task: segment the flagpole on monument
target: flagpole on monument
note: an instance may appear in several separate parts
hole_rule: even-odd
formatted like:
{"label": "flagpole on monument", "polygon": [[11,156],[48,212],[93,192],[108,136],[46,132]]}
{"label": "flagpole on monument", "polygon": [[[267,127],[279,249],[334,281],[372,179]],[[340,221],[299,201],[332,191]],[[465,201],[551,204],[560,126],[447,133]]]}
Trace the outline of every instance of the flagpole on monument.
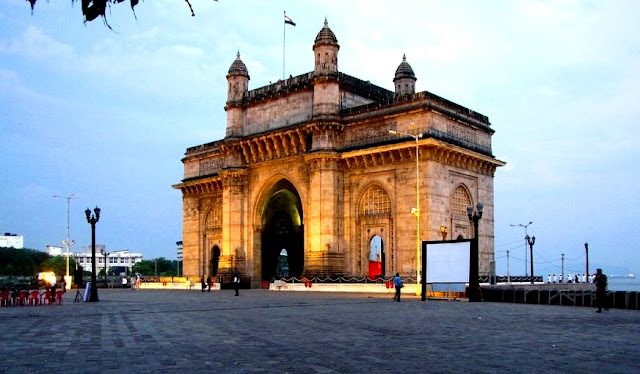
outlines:
{"label": "flagpole on monument", "polygon": [[282,79],[284,82],[285,76],[285,55],[286,35],[286,26],[287,24],[291,25],[295,27],[297,25],[296,24],[291,18],[286,15],[286,11],[284,11],[283,35],[283,66]]}
{"label": "flagpole on monument", "polygon": [[285,55],[286,35],[286,11],[284,11],[284,18],[285,22],[283,22],[283,61],[282,78],[284,82],[285,72]]}

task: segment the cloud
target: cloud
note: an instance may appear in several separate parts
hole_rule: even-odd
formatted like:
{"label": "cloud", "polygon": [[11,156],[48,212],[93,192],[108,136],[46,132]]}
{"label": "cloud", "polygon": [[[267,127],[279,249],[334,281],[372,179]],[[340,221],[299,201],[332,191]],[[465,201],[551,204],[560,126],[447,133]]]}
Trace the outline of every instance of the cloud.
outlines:
{"label": "cloud", "polygon": [[39,28],[32,26],[28,26],[20,36],[11,40],[0,43],[0,53],[15,55],[19,55],[33,60],[46,61],[50,66],[57,65],[64,67],[73,66],[77,59],[74,51],[72,47],[66,44],[62,43],[47,35]]}

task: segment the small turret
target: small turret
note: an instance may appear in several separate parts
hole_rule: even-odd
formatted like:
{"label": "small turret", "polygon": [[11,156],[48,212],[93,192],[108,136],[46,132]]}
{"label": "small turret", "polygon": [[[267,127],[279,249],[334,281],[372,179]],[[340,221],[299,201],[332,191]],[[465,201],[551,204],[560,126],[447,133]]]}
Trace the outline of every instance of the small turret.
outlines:
{"label": "small turret", "polygon": [[230,67],[226,77],[228,82],[228,96],[225,108],[227,112],[227,121],[226,136],[229,137],[241,136],[243,132],[243,113],[242,102],[245,95],[248,91],[248,83],[250,79],[246,66],[240,58],[240,54],[238,51],[236,58]]}
{"label": "small turret", "polygon": [[403,60],[398,67],[396,71],[395,76],[393,80],[395,86],[395,90],[396,96],[411,94],[415,94],[415,83],[417,79],[412,68],[406,61],[406,55],[403,54]]}
{"label": "small turret", "polygon": [[327,20],[325,17],[324,26],[317,35],[313,48],[315,59],[314,73],[319,74],[338,73],[338,64],[337,62],[339,47],[337,39],[332,31],[328,26]]}
{"label": "small turret", "polygon": [[248,82],[250,79],[246,66],[241,59],[239,51],[238,52],[236,58],[230,67],[226,77],[228,82],[228,104],[239,101],[241,101],[244,95],[248,90]]}

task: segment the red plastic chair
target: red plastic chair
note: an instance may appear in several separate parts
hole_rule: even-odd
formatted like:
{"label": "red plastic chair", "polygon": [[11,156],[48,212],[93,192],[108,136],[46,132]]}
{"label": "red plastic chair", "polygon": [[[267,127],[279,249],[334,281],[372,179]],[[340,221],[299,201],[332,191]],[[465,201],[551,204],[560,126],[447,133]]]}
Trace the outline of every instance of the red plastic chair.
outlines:
{"label": "red plastic chair", "polygon": [[9,306],[11,303],[11,295],[10,291],[4,290],[0,292],[0,306]]}
{"label": "red plastic chair", "polygon": [[28,305],[38,305],[40,301],[40,295],[38,291],[37,290],[33,290],[29,292],[28,299]]}
{"label": "red plastic chair", "polygon": [[63,297],[64,291],[62,290],[57,290],[56,293],[56,300],[60,306],[63,302]]}
{"label": "red plastic chair", "polygon": [[18,299],[19,301],[19,305],[25,306],[26,304],[27,306],[28,293],[26,290],[23,290],[19,291]]}
{"label": "red plastic chair", "polygon": [[52,292],[49,290],[45,290],[41,296],[41,303],[44,304],[52,305]]}

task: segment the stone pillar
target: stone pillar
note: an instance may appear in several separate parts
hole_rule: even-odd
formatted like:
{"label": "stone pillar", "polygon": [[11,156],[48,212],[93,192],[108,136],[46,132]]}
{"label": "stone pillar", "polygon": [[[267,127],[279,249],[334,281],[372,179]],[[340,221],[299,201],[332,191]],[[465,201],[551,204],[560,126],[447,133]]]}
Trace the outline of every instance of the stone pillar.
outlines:
{"label": "stone pillar", "polygon": [[229,169],[221,172],[222,184],[222,214],[223,220],[222,243],[221,254],[219,266],[221,275],[228,275],[237,270],[241,275],[246,275],[246,260],[247,242],[244,236],[244,225],[246,221],[245,202],[245,192],[246,170],[242,169]]}
{"label": "stone pillar", "polygon": [[183,217],[182,221],[183,233],[183,274],[186,276],[202,276],[202,255],[200,229],[199,206],[198,198],[183,196]]}
{"label": "stone pillar", "polygon": [[308,200],[305,217],[305,274],[323,275],[328,276],[340,275],[344,273],[344,236],[343,213],[344,177],[342,171],[338,167],[338,154],[331,152],[324,153],[314,153],[307,157],[306,161],[309,168]]}

